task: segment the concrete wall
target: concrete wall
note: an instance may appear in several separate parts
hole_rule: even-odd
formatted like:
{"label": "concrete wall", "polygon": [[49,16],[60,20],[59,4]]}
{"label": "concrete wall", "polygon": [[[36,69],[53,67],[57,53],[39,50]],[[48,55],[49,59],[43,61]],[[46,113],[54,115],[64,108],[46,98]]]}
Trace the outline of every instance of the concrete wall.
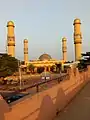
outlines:
{"label": "concrete wall", "polygon": [[1,95],[0,96],[0,120],[4,120],[5,118],[4,117],[4,113],[11,111],[10,110],[9,106],[8,105]]}
{"label": "concrete wall", "polygon": [[[58,112],[64,108],[72,99],[75,95],[88,81],[90,77],[90,67],[87,68],[89,69],[85,72],[78,73],[78,69],[70,70],[69,71],[70,76],[68,80],[65,80],[49,89],[35,95],[31,97],[32,96],[29,96],[22,101],[11,107],[11,111],[4,114],[5,116],[5,120],[52,120],[52,118],[54,118]],[[0,120],[2,120],[1,118]]]}

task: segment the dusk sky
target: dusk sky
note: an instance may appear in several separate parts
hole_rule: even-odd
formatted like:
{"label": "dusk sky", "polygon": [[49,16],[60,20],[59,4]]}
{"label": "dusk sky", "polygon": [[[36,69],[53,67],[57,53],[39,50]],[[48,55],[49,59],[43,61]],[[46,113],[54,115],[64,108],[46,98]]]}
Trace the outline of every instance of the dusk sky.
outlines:
{"label": "dusk sky", "polygon": [[67,38],[67,42],[68,60],[73,60],[74,58],[74,53],[73,34],[73,22],[75,18],[80,18],[82,23],[81,28],[81,29],[83,40],[82,52],[89,51],[90,51],[90,0],[4,0],[0,1],[0,52],[5,52],[6,41],[7,39],[7,31],[6,26],[8,21],[10,20],[14,21],[16,28],[15,26],[15,30],[16,48],[15,49],[16,53],[15,53],[18,58],[23,60],[23,41],[26,37],[27,38],[29,42],[29,59],[37,59],[41,54],[46,53],[50,54],[54,59],[62,59],[62,45],[61,41],[64,36]]}

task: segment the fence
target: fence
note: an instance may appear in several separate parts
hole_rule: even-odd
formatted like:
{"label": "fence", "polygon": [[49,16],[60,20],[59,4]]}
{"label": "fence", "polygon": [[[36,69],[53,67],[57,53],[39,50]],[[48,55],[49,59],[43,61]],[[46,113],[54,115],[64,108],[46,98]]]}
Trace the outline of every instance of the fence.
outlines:
{"label": "fence", "polygon": [[[74,71],[72,70],[69,71],[69,74],[67,74],[58,78],[55,80],[55,79],[48,81],[42,82],[29,87],[29,89],[34,88],[36,89],[36,92],[39,92],[39,93],[38,93],[31,97],[32,96],[28,95],[27,98],[23,98],[23,101],[19,101],[16,105],[11,106],[12,110],[8,113],[5,114],[5,120],[37,120],[52,120],[56,115],[58,111],[62,110],[75,95],[86,83],[89,78],[90,80],[90,66],[86,72],[85,73],[83,69],[81,73],[76,69],[76,73],[74,75]],[[56,81],[57,84],[53,87],[50,89],[48,89],[40,93],[40,91],[40,86],[49,82],[49,83],[53,82]],[[64,80],[67,79],[67,78],[69,77],[69,79],[68,80]],[[64,82],[59,82],[62,81]],[[38,90],[37,89],[38,87]]]}
{"label": "fence", "polygon": [[25,91],[32,88],[36,88],[36,92],[39,92],[39,86],[43,85],[47,83],[56,82],[56,80],[58,85],[61,81],[66,80],[69,78],[69,74],[64,74],[66,75],[61,75],[61,76],[53,79],[47,80],[41,82],[35,83],[35,84],[25,88],[23,88],[20,90],[18,91],[20,92]]}

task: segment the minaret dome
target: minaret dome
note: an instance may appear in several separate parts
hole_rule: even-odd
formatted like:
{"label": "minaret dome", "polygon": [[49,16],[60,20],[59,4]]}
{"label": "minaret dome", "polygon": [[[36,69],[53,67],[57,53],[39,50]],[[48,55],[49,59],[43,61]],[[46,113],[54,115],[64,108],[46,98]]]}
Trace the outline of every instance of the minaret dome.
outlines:
{"label": "minaret dome", "polygon": [[76,18],[74,21],[73,25],[77,24],[81,24],[81,22],[79,18]]}
{"label": "minaret dome", "polygon": [[7,23],[7,27],[11,26],[15,27],[14,24],[14,22],[12,21],[8,21]]}
{"label": "minaret dome", "polygon": [[24,39],[24,43],[28,43],[28,40],[26,39]]}

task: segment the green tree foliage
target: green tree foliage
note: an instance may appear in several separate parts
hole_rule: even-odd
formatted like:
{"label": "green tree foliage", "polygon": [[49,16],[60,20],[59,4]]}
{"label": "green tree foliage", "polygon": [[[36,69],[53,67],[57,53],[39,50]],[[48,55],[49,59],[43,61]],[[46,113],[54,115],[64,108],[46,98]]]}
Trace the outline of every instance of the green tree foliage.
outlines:
{"label": "green tree foliage", "polygon": [[44,67],[38,67],[37,70],[38,73],[42,73],[44,71]]}
{"label": "green tree foliage", "polygon": [[21,61],[21,65],[24,65],[26,63],[23,61]]}
{"label": "green tree foliage", "polygon": [[56,69],[57,73],[60,73],[61,68],[61,64],[59,63],[60,64],[56,64]]}
{"label": "green tree foliage", "polygon": [[79,70],[86,68],[87,68],[87,65],[90,65],[90,52],[87,52],[82,54],[82,58],[83,59],[79,60],[80,62],[77,67],[78,67]]}
{"label": "green tree foliage", "polygon": [[33,64],[29,64],[28,67],[28,68],[31,73],[35,71],[34,70],[35,66]]}
{"label": "green tree foliage", "polygon": [[73,63],[73,61],[66,61],[68,62],[64,62],[67,63]]}
{"label": "green tree foliage", "polygon": [[67,73],[68,68],[71,68],[68,66],[64,66],[64,71],[62,72]]}
{"label": "green tree foliage", "polygon": [[50,69],[52,72],[56,72],[55,71],[56,66],[54,65],[53,66],[52,65]]}
{"label": "green tree foliage", "polygon": [[2,54],[4,55],[0,56],[0,77],[5,77],[11,75],[18,70],[18,60],[17,59],[6,54]]}

